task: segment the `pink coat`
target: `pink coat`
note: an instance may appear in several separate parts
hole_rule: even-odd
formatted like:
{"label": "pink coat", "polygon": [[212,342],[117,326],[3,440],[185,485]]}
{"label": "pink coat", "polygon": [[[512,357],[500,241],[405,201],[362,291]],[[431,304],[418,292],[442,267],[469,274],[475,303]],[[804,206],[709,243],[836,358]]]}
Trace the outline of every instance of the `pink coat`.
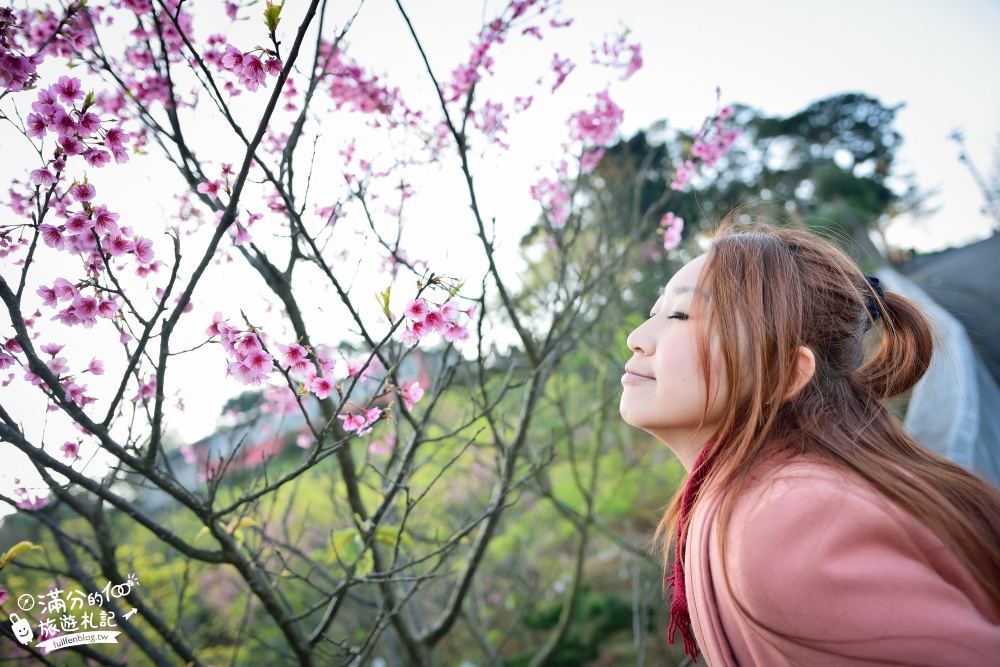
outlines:
{"label": "pink coat", "polygon": [[[738,500],[728,527],[725,570],[718,544],[720,497],[709,489],[694,513],[686,547],[686,584],[693,629],[704,659],[710,667],[799,665],[811,667],[854,665],[1000,666],[1000,614],[945,545],[918,521],[868,488],[862,481],[818,463],[795,459],[769,466]],[[736,600],[767,627],[805,639],[799,644],[756,626],[740,612]]]}

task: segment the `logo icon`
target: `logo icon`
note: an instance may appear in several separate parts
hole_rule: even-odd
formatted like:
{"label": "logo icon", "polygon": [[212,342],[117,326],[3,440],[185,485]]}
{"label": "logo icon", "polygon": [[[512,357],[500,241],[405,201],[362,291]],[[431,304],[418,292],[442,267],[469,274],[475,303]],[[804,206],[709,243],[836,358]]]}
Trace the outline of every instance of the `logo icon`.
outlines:
{"label": "logo icon", "polygon": [[11,628],[15,636],[21,644],[26,645],[33,640],[33,633],[31,627],[27,618],[21,618],[16,614],[10,614]]}

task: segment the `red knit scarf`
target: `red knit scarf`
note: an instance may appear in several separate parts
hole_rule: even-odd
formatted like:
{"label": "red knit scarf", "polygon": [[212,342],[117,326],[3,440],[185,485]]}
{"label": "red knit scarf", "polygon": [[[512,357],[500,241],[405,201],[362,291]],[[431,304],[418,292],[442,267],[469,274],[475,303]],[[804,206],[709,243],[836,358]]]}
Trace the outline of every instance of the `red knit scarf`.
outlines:
{"label": "red knit scarf", "polygon": [[664,582],[668,590],[672,588],[670,604],[670,623],[668,629],[668,643],[673,645],[676,630],[680,630],[685,652],[697,663],[698,649],[692,630],[685,585],[684,558],[687,534],[685,528],[693,506],[704,480],[713,467],[714,457],[706,461],[706,454],[711,447],[710,443],[703,448],[696,461],[682,492],[681,505],[679,511],[675,544],[675,555],[670,575]]}

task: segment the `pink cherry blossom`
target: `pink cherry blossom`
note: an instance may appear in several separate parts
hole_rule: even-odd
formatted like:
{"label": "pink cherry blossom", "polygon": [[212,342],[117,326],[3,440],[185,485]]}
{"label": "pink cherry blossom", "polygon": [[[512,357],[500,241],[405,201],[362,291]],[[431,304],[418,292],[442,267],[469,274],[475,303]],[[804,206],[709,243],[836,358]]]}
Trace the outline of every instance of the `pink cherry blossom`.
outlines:
{"label": "pink cherry blossom", "polygon": [[316,376],[309,384],[309,390],[313,393],[320,399],[325,399],[329,397],[333,388],[333,385],[329,378]]}
{"label": "pink cherry blossom", "polygon": [[30,175],[31,181],[37,185],[48,187],[56,183],[56,177],[46,168],[40,168],[32,171]]}
{"label": "pink cherry blossom", "polygon": [[56,294],[55,290],[46,286],[42,285],[35,291],[43,300],[43,305],[49,307],[56,307],[57,303]]}
{"label": "pink cherry blossom", "polygon": [[407,326],[404,331],[401,337],[401,344],[412,347],[418,342],[419,338],[411,328]]}
{"label": "pink cherry blossom", "polygon": [[446,341],[451,342],[462,340],[467,340],[469,336],[468,330],[464,327],[453,323],[448,326],[444,333],[444,337]]}
{"label": "pink cherry blossom", "polygon": [[454,322],[461,311],[459,309],[457,303],[453,300],[448,300],[439,307],[438,312],[441,317],[447,322]]}
{"label": "pink cherry blossom", "polygon": [[78,453],[79,449],[78,443],[67,441],[59,448],[63,453],[65,458],[73,460],[78,460],[81,458]]}
{"label": "pink cherry blossom", "polygon": [[80,80],[74,77],[61,76],[58,81],[55,87],[58,93],[59,98],[66,103],[71,104],[75,101],[84,97]]}
{"label": "pink cherry blossom", "polygon": [[273,358],[270,354],[266,353],[261,350],[256,350],[248,354],[243,362],[248,367],[258,374],[264,375],[273,368]]}
{"label": "pink cherry blossom", "polygon": [[575,69],[576,65],[568,59],[560,59],[558,53],[554,53],[551,68],[556,75],[556,80],[552,87],[551,92],[555,92],[564,82],[570,73]]}
{"label": "pink cherry blossom", "polygon": [[120,214],[109,211],[104,205],[94,206],[93,213],[94,229],[100,234],[104,234],[117,235],[120,231],[117,223]]}
{"label": "pink cherry blossom", "polygon": [[57,228],[49,224],[41,224],[38,228],[46,245],[57,250],[63,250],[65,246],[65,241],[62,232]]}
{"label": "pink cherry blossom", "polygon": [[384,440],[373,440],[369,445],[368,452],[373,455],[383,455],[391,453],[395,445],[396,440],[395,435],[390,433]]}
{"label": "pink cherry blossom", "polygon": [[288,346],[278,343],[277,345],[278,349],[283,355],[283,365],[287,367],[293,367],[305,360],[307,355],[306,349],[297,343],[292,343]]}
{"label": "pink cherry blossom", "polygon": [[57,296],[60,301],[66,301],[74,299],[78,294],[77,288],[70,282],[63,278],[56,278],[53,288]]}
{"label": "pink cherry blossom", "polygon": [[259,57],[252,53],[244,55],[241,76],[241,82],[251,92],[256,91],[259,85],[266,85],[266,69]]}
{"label": "pink cherry blossom", "polygon": [[27,116],[26,123],[27,136],[34,138],[41,138],[46,132],[46,127],[44,118],[40,115],[36,113],[32,113]]}
{"label": "pink cherry blossom", "polygon": [[404,312],[405,316],[412,321],[419,322],[423,321],[430,311],[425,301],[421,298],[415,298],[408,303]]}
{"label": "pink cherry blossom", "polygon": [[74,314],[82,320],[96,317],[98,312],[98,302],[96,298],[91,296],[85,296],[79,295],[74,299],[73,304]]}
{"label": "pink cherry blossom", "polygon": [[101,125],[100,118],[95,114],[88,111],[79,117],[78,124],[81,134],[86,138],[98,131]]}
{"label": "pink cherry blossom", "polygon": [[540,203],[545,211],[548,220],[555,228],[564,225],[569,215],[569,199],[570,195],[568,187],[563,180],[544,177],[530,188],[530,196]]}
{"label": "pink cherry blossom", "polygon": [[691,179],[695,171],[695,164],[690,160],[686,160],[677,167],[671,183],[670,188],[674,190],[681,190]]}
{"label": "pink cherry blossom", "polygon": [[603,146],[609,144],[613,139],[624,116],[623,110],[610,99],[609,92],[606,90],[596,94],[597,102],[592,111],[582,111],[572,114],[569,122],[571,139],[595,146]]}
{"label": "pink cherry blossom", "polygon": [[597,148],[586,151],[581,155],[580,162],[580,172],[583,174],[590,173],[599,163],[604,154],[604,148]]}
{"label": "pink cherry blossom", "polygon": [[31,371],[30,371],[28,366],[25,364],[21,366],[24,373],[24,380],[28,382],[34,386],[40,386],[42,383],[42,379],[37,375]]}
{"label": "pink cherry blossom", "polygon": [[51,127],[56,131],[60,138],[67,139],[72,138],[79,130],[77,122],[73,119],[71,115],[61,108],[58,108],[54,114]]}
{"label": "pink cherry blossom", "polygon": [[83,408],[88,404],[96,402],[95,398],[90,397],[85,394],[88,385],[80,385],[71,381],[65,384],[64,390],[68,399]]}
{"label": "pink cherry blossom", "polygon": [[350,414],[346,415],[338,415],[338,419],[345,421],[343,426],[346,431],[359,431],[365,427],[367,422],[366,418],[359,414]]}
{"label": "pink cherry blossom", "polygon": [[69,368],[67,359],[63,357],[57,357],[45,362],[51,372],[56,375],[60,375],[68,372]]}
{"label": "pink cherry blossom", "polygon": [[157,389],[157,379],[155,374],[150,376],[148,380],[140,385],[137,394],[130,399],[133,402],[139,403],[143,406],[148,406],[150,402],[155,398]]}
{"label": "pink cherry blossom", "polygon": [[671,212],[667,212],[662,219],[657,233],[664,235],[664,249],[670,250],[678,246],[681,240],[681,233],[683,229],[684,223],[683,219],[675,215]]}
{"label": "pink cherry blossom", "polygon": [[83,155],[85,160],[91,167],[100,168],[111,162],[111,156],[107,151],[96,149],[87,150]]}
{"label": "pink cherry blossom", "polygon": [[236,352],[241,355],[248,355],[262,350],[260,342],[256,335],[252,333],[248,333],[241,336],[236,343],[235,348]]}
{"label": "pink cherry blossom", "polygon": [[78,155],[82,153],[86,150],[86,145],[75,136],[65,136],[60,139],[59,144],[67,155],[72,156]]}
{"label": "pink cherry blossom", "polygon": [[414,404],[420,400],[424,396],[424,391],[418,381],[414,381],[400,391],[400,393],[408,410],[412,410]]}
{"label": "pink cherry blossom", "polygon": [[135,242],[134,251],[133,251],[136,258],[140,263],[147,264],[151,263],[154,257],[154,252],[152,248],[152,240],[145,237],[138,237]]}
{"label": "pink cherry blossom", "polygon": [[104,143],[106,147],[112,150],[122,149],[124,144],[130,140],[131,136],[119,127],[115,127],[108,130],[105,136]]}
{"label": "pink cherry blossom", "polygon": [[98,316],[106,318],[111,318],[118,309],[118,305],[115,301],[106,299],[100,301],[98,308]]}
{"label": "pink cherry blossom", "polygon": [[439,332],[447,327],[447,323],[440,313],[436,311],[427,314],[423,321],[423,323],[430,331]]}
{"label": "pink cherry blossom", "polygon": [[53,357],[61,351],[65,346],[53,343],[51,343],[41,345],[39,349],[44,353],[49,355]]}
{"label": "pink cherry blossom", "polygon": [[219,180],[214,180],[202,183],[197,186],[197,191],[204,194],[214,197],[218,196],[219,189],[222,184]]}
{"label": "pink cherry blossom", "polygon": [[112,237],[111,236],[108,246],[111,255],[116,257],[130,252],[134,250],[135,245],[133,241],[128,239],[124,234],[120,233]]}
{"label": "pink cherry blossom", "polygon": [[100,375],[104,374],[105,370],[104,366],[103,361],[93,357],[88,366],[88,370],[92,373],[96,375]]}
{"label": "pink cherry blossom", "polygon": [[238,223],[235,223],[229,230],[233,238],[233,244],[238,247],[248,243],[252,242],[252,238],[245,227]]}
{"label": "pink cherry blossom", "polygon": [[66,230],[70,235],[75,235],[87,232],[94,227],[94,222],[82,212],[77,212],[70,217],[66,223]]}
{"label": "pink cherry blossom", "polygon": [[363,362],[352,360],[347,360],[346,364],[347,368],[346,372],[348,377],[353,377],[360,373],[359,380],[363,380],[367,378],[368,374],[372,370],[370,366],[362,371],[364,364]]}
{"label": "pink cherry blossom", "polygon": [[13,366],[16,362],[15,358],[4,352],[0,352],[0,370],[5,370]]}
{"label": "pink cherry blossom", "polygon": [[91,201],[96,195],[96,191],[93,185],[85,183],[75,185],[70,188],[69,192],[76,200],[81,202],[86,201]]}
{"label": "pink cherry blossom", "polygon": [[228,324],[224,321],[222,312],[218,311],[214,313],[212,323],[206,330],[205,334],[212,337],[222,334],[226,330],[228,330]]}
{"label": "pink cherry blossom", "polygon": [[15,338],[11,338],[6,340],[3,347],[7,352],[14,354],[23,352],[22,347]]}
{"label": "pink cherry blossom", "polygon": [[239,72],[242,70],[243,64],[243,53],[235,47],[227,44],[221,60],[222,67],[228,70]]}

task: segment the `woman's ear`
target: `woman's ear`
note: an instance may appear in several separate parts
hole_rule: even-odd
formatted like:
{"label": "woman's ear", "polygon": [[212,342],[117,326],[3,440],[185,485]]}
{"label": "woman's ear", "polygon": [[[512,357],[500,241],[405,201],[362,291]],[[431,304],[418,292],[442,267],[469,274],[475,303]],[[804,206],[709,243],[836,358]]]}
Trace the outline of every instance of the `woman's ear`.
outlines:
{"label": "woman's ear", "polygon": [[815,357],[813,351],[805,346],[801,345],[796,349],[795,360],[795,369],[793,382],[791,386],[784,396],[785,401],[789,400],[799,393],[804,386],[811,380],[815,372]]}

